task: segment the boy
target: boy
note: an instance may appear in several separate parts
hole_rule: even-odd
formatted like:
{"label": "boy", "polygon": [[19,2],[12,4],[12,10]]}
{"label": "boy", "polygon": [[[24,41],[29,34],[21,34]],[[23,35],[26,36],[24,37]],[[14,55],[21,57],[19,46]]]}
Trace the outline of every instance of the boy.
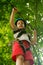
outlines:
{"label": "boy", "polygon": [[30,38],[30,36],[29,38],[25,30],[26,26],[26,21],[24,19],[18,18],[15,23],[14,25],[14,17],[15,13],[17,13],[18,12],[16,8],[13,8],[12,11],[10,19],[10,24],[14,34],[14,38],[16,39],[13,44],[12,49],[12,58],[15,62],[16,60],[16,65],[33,65],[33,63],[34,63],[32,54],[30,50],[30,44],[34,45],[36,43],[37,39],[36,30],[34,30],[34,37],[31,41]]}

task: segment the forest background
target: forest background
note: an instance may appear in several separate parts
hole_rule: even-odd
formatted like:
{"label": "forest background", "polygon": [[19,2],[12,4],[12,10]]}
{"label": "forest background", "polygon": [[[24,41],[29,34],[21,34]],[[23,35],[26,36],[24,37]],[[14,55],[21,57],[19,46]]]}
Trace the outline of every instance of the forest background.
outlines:
{"label": "forest background", "polygon": [[19,11],[15,16],[15,20],[20,17],[25,19],[26,20],[28,24],[27,23],[26,31],[30,33],[32,36],[32,30],[35,29],[36,29],[37,33],[37,45],[33,46],[31,46],[31,48],[34,58],[34,65],[43,65],[43,0],[0,0],[0,65],[13,65],[16,63],[14,62],[13,62],[11,58],[12,48],[12,41],[14,40],[13,35],[12,28],[11,30],[10,24],[10,20],[9,22],[11,13],[13,7],[16,7]]}

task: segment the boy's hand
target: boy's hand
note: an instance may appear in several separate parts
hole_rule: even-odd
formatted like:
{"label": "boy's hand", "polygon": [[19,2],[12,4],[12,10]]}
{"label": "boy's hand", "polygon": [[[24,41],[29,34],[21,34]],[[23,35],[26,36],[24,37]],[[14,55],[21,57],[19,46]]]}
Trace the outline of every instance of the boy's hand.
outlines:
{"label": "boy's hand", "polygon": [[14,7],[12,10],[15,14],[16,13],[18,12],[17,8]]}

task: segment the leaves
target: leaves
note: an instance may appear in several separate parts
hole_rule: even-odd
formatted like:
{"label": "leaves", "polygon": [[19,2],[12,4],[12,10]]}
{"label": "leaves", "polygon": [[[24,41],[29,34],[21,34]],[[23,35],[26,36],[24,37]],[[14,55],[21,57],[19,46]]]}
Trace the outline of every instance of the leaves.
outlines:
{"label": "leaves", "polygon": [[[35,65],[38,65],[38,63],[39,61],[36,59],[37,58],[37,54],[36,53],[39,53],[39,55],[40,57],[39,60],[41,61],[41,65],[43,65],[43,62],[41,60],[43,59],[40,58],[43,56],[42,48],[43,48],[43,21],[42,18],[43,18],[43,1],[42,0],[24,0],[22,1],[22,0],[2,0],[0,1],[0,65],[14,65],[15,63],[12,61],[12,59],[11,59],[11,46],[9,45],[10,41],[12,41],[14,38],[13,38],[13,34],[9,22],[10,23],[9,20],[10,20],[10,15],[13,7],[17,7],[18,10],[20,12],[16,14],[14,19],[16,21],[17,18],[21,17],[21,18],[24,18],[26,21],[31,22],[29,24],[27,24],[27,27],[26,30],[27,32],[30,32],[30,34],[32,35],[32,30],[35,28],[37,30],[37,38],[39,39],[37,40],[37,46],[35,48],[36,49],[36,52],[35,51],[34,49],[32,51],[33,52],[34,58],[35,59]],[[39,50],[39,49],[41,49]],[[33,48],[33,47],[32,48]],[[41,50],[41,51],[40,51]],[[3,61],[3,62],[2,62]]]}

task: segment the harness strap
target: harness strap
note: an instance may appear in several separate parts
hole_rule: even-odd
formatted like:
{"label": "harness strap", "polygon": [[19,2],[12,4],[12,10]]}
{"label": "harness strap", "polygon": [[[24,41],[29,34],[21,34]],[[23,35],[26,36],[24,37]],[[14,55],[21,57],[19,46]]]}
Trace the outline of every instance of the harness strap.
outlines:
{"label": "harness strap", "polygon": [[29,48],[25,48],[22,41],[19,40],[19,43],[24,52],[24,53],[29,50],[31,49]]}
{"label": "harness strap", "polygon": [[30,50],[30,48],[26,48],[26,51]]}

